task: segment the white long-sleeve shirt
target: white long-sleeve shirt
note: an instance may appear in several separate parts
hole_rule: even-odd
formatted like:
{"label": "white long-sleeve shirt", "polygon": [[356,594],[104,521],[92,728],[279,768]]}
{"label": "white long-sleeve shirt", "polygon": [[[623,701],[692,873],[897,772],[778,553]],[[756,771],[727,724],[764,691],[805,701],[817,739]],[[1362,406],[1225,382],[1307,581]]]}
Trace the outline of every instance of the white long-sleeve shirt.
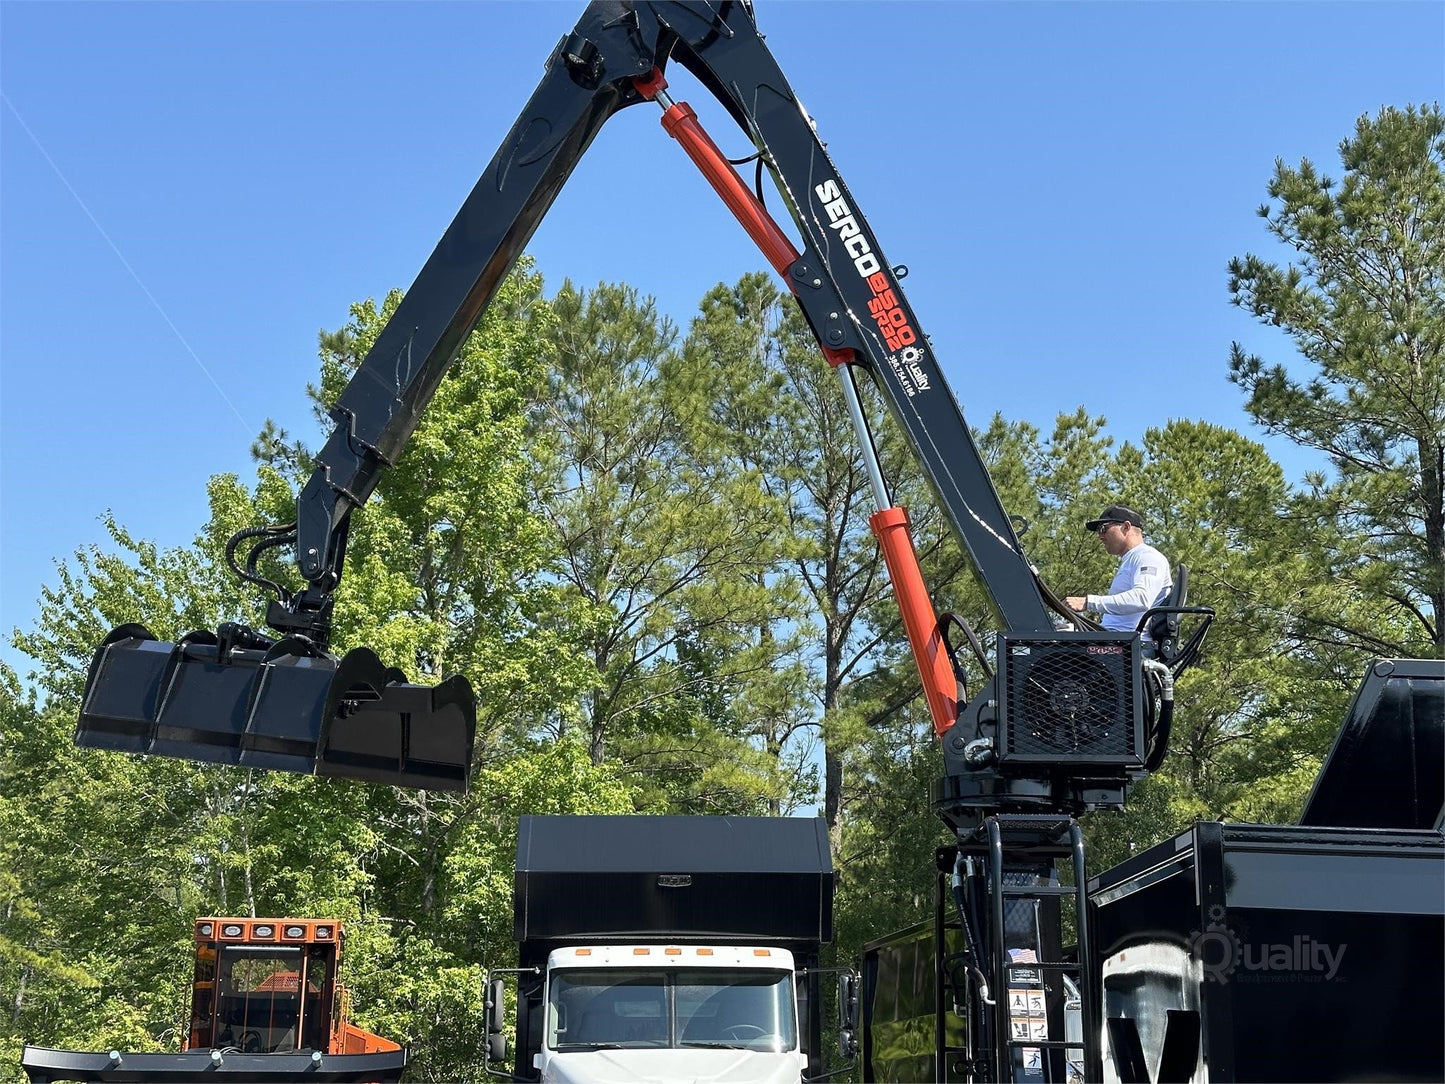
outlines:
{"label": "white long-sleeve shirt", "polygon": [[1102,613],[1101,625],[1108,630],[1134,631],[1140,616],[1148,609],[1165,601],[1172,586],[1172,577],[1169,563],[1162,553],[1143,541],[1123,555],[1107,595],[1087,595],[1085,608]]}

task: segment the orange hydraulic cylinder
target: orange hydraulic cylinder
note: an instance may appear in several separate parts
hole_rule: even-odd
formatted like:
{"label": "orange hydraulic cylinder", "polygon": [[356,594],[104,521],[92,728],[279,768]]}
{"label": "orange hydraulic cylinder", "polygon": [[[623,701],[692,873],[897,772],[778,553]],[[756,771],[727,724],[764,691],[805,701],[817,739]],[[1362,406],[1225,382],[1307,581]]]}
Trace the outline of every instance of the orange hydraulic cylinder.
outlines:
{"label": "orange hydraulic cylinder", "polygon": [[[920,675],[936,731],[939,736],[953,726],[957,716],[957,686],[945,643],[925,585],[908,530],[906,511],[895,507],[882,510],[869,519],[882,550]],[[792,291],[796,293],[789,271],[801,255],[698,122],[695,113],[686,103],[676,102],[664,108],[662,126],[683,148]],[[644,97],[652,100],[667,84],[656,68],[649,75],[634,82]],[[833,367],[853,362],[853,351],[832,349],[819,343],[825,358]]]}
{"label": "orange hydraulic cylinder", "polygon": [[787,280],[789,267],[800,257],[792,243],[749,190],[697,120],[695,112],[686,102],[677,102],[663,113],[662,124],[667,133],[677,140],[737,218],[780,276]]}
{"label": "orange hydraulic cylinder", "polygon": [[[663,112],[662,124],[667,133],[676,139],[735,216],[791,291],[795,292],[789,270],[801,255],[755,195],[742,180],[698,121],[694,110],[686,102],[675,102]],[[831,349],[819,344],[826,359],[833,366],[852,362],[852,351]],[[659,79],[638,86],[649,98],[663,82]]]}
{"label": "orange hydraulic cylinder", "polygon": [[905,510],[896,506],[879,511],[870,517],[870,525],[880,545],[920,676],[936,732],[940,736],[954,725],[958,714],[957,684],[945,642],[922,576],[910,534]]}

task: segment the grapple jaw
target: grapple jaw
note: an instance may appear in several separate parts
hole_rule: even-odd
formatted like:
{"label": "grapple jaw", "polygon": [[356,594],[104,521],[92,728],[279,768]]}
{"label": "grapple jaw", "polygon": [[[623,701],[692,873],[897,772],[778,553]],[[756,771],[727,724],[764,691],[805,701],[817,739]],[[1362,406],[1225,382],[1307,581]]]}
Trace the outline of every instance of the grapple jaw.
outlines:
{"label": "grapple jaw", "polygon": [[465,677],[455,676],[434,687],[409,684],[399,669],[385,667],[371,650],[359,647],[338,660],[300,637],[288,637],[262,648],[226,632],[194,631],[173,644],[160,641],[140,624],[118,626],[103,640],[90,665],[75,742],[83,746],[366,781],[420,789],[464,791],[468,785],[475,732],[475,697]]}

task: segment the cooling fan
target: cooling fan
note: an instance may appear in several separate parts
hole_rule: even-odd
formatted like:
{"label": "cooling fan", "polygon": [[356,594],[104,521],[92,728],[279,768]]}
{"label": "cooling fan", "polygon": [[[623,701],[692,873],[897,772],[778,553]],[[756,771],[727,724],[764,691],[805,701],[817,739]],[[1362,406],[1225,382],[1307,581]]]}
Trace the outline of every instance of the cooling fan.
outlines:
{"label": "cooling fan", "polygon": [[1003,638],[1000,649],[1002,676],[1000,761],[1033,764],[1081,764],[1130,768],[1141,764],[1142,726],[1139,698],[1139,652],[1137,639],[1086,633],[1047,639]]}
{"label": "cooling fan", "polygon": [[1120,684],[1116,677],[1095,658],[1055,653],[1045,655],[1026,666],[1022,675],[1022,703],[1014,705],[1022,718],[1022,724],[1038,742],[1049,748],[1068,753],[1082,752],[1108,736],[1110,729],[1119,723]]}

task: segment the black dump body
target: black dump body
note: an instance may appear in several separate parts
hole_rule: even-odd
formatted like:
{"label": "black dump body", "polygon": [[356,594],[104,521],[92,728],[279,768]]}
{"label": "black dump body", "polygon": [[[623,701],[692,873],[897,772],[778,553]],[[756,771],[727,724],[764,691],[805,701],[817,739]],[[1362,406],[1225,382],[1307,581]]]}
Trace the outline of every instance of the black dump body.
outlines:
{"label": "black dump body", "polygon": [[776,947],[791,951],[797,968],[811,972],[798,986],[802,1047],[816,1065],[821,1054],[821,985],[819,973],[821,945],[832,940],[834,880],[826,828],[821,819],[688,816],[523,816],[519,824],[515,872],[514,919],[520,967],[539,969],[537,976],[520,976],[515,1065],[518,1079],[537,1079],[531,1058],[540,1048],[543,1023],[541,972],[552,949],[569,945],[618,943],[705,942]]}
{"label": "black dump body", "polygon": [[541,965],[550,950],[564,944],[679,940],[766,944],[814,956],[820,944],[831,941],[833,921],[833,875],[825,825],[820,819],[683,816],[525,816],[520,819],[515,872],[514,923],[523,966]]}
{"label": "black dump body", "polygon": [[1445,797],[1445,665],[1436,659],[1373,663],[1354,699],[1298,826],[1202,823],[1099,876],[1089,886],[1097,974],[1102,974],[1107,1061],[1123,1081],[1437,1081],[1445,1079],[1445,1045],[1439,1026],[1445,1015],[1445,839],[1439,830]]}
{"label": "black dump body", "polygon": [[1439,1081],[1445,1078],[1445,1046],[1439,1030],[1445,1007],[1445,848],[1435,831],[1285,827],[1204,823],[1129,860],[1090,883],[1090,906],[1103,986],[1106,1056],[1122,1081]]}

